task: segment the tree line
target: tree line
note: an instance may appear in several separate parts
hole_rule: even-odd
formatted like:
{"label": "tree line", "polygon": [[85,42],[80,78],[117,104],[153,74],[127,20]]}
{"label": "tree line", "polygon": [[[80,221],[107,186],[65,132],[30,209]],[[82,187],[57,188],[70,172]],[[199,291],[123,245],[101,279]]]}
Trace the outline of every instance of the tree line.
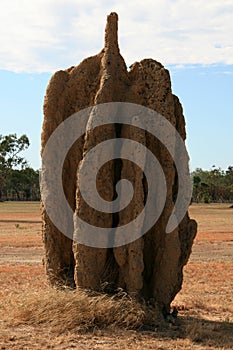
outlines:
{"label": "tree line", "polygon": [[39,170],[35,170],[29,166],[25,158],[21,156],[21,153],[29,147],[30,143],[28,138],[25,134],[19,137],[15,134],[8,135],[0,135],[0,201],[7,200],[40,200],[39,175]]}
{"label": "tree line", "polygon": [[233,166],[229,166],[227,170],[225,171],[220,168],[213,166],[211,170],[207,171],[208,170],[202,170],[201,168],[197,168],[192,174],[193,184],[193,194],[192,199],[196,202],[202,202],[206,203],[213,202],[233,202]]}
{"label": "tree line", "polygon": [[[15,134],[8,135],[0,135],[0,200],[40,200],[39,170],[35,170],[29,166],[25,158],[21,156],[21,153],[29,147],[30,143],[28,138],[25,134],[19,137]],[[233,166],[229,166],[227,170],[225,171],[220,168],[213,166],[211,170],[205,170],[198,168],[192,172],[193,190],[192,201],[208,203],[211,202],[233,202]]]}

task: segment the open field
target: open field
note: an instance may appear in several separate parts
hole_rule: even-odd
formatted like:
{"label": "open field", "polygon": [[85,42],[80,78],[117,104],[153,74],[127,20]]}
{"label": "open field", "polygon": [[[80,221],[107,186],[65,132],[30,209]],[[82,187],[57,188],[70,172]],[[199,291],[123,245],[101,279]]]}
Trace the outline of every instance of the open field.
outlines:
{"label": "open field", "polygon": [[[233,349],[233,210],[226,204],[193,204],[190,208],[190,216],[197,220],[199,227],[191,258],[184,271],[184,282],[182,290],[177,296],[173,303],[179,310],[179,316],[175,325],[166,323],[156,326],[152,329],[139,328],[142,312],[138,306],[129,300],[116,302],[110,299],[106,300],[101,297],[97,297],[94,304],[87,305],[89,298],[80,292],[79,301],[72,291],[55,292],[48,287],[42,264],[43,249],[41,238],[41,228],[39,208],[39,203],[16,203],[5,202],[0,205],[0,349],[126,349]],[[89,330],[79,327],[81,323],[79,317],[85,317],[83,324],[90,324]],[[104,318],[111,322],[111,327],[103,329]],[[120,318],[117,312],[122,313]]]}

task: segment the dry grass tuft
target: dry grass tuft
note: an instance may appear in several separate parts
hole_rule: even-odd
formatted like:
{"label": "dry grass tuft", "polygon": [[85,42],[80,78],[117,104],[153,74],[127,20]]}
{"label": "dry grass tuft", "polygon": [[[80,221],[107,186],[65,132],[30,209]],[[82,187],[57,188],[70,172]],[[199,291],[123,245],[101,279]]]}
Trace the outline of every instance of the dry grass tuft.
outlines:
{"label": "dry grass tuft", "polygon": [[14,312],[14,320],[17,324],[42,325],[49,328],[52,332],[59,333],[74,331],[86,331],[95,329],[113,329],[117,328],[130,329],[140,329],[146,323],[154,323],[158,322],[156,310],[148,309],[126,294],[121,292],[113,296],[102,294],[90,295],[86,292],[81,290],[61,290],[49,289],[43,290],[31,291],[22,297],[21,301],[17,303],[17,307]]}

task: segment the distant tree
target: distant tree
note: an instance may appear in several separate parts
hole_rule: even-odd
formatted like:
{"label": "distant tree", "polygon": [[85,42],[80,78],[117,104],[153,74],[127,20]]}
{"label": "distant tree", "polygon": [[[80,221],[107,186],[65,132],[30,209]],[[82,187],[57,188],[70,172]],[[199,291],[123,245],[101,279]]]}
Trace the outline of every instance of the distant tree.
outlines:
{"label": "distant tree", "polygon": [[39,177],[39,170],[35,170],[29,167],[27,167],[27,168],[19,170],[17,169],[13,169],[10,174],[6,182],[6,187],[7,193],[11,196],[15,194],[18,200],[24,199],[25,200],[37,200],[40,198]]}
{"label": "distant tree", "polygon": [[232,185],[233,183],[233,166],[229,166],[227,170],[226,171],[226,182],[228,185]]}
{"label": "distant tree", "polygon": [[25,134],[19,137],[15,134],[4,135],[0,135],[0,200],[2,197],[2,193],[7,180],[10,176],[13,169],[17,168],[22,169],[26,167],[27,163],[24,157],[20,156],[20,153],[28,148],[30,144],[28,137]]}
{"label": "distant tree", "polygon": [[225,179],[226,181],[227,191],[229,195],[230,198],[233,198],[233,166],[229,166],[227,170],[226,171]]}

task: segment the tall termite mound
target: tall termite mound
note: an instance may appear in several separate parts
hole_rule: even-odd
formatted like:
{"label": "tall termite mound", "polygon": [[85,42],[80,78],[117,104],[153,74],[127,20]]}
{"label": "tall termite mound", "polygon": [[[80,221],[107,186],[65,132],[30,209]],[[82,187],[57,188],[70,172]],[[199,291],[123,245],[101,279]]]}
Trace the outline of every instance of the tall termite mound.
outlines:
{"label": "tall termite mound", "polygon": [[[167,223],[172,211],[178,191],[177,171],[172,158],[165,146],[151,134],[129,125],[109,124],[98,127],[94,130],[86,130],[86,134],[71,147],[63,166],[63,185],[68,202],[77,216],[95,226],[98,233],[98,227],[114,227],[124,225],[133,220],[144,207],[147,196],[147,183],[142,170],[134,163],[121,159],[109,161],[98,171],[97,183],[98,193],[106,200],[111,201],[116,197],[115,186],[120,179],[126,178],[132,182],[135,192],[131,203],[123,210],[118,213],[109,213],[97,212],[85,203],[77,185],[77,175],[87,152],[100,142],[114,138],[126,138],[138,141],[152,151],[161,164],[166,180],[167,187],[166,202],[162,213],[155,225],[143,236],[129,244],[113,248],[94,248],[74,242],[59,231],[50,219],[42,204],[43,232],[46,272],[52,285],[60,284],[100,291],[105,285],[113,291],[121,288],[145,300],[155,302],[164,312],[169,312],[171,302],[182,286],[182,269],[188,260],[196,231],[196,222],[190,219],[187,213],[176,229],[170,234],[165,233]],[[73,114],[87,107],[109,102],[129,102],[147,107],[163,115],[176,129],[184,141],[186,137],[184,118],[181,105],[178,98],[172,94],[169,73],[162,64],[152,59],[145,59],[132,65],[128,71],[125,63],[119,51],[117,34],[118,30],[118,15],[112,12],[107,19],[104,49],[97,55],[86,59],[77,66],[56,72],[51,79],[47,89],[44,105],[44,119],[42,135],[42,153],[49,138],[58,125]],[[60,143],[65,142],[67,135],[63,135]],[[90,114],[90,124],[95,116]],[[54,169],[47,169],[52,175]]]}

